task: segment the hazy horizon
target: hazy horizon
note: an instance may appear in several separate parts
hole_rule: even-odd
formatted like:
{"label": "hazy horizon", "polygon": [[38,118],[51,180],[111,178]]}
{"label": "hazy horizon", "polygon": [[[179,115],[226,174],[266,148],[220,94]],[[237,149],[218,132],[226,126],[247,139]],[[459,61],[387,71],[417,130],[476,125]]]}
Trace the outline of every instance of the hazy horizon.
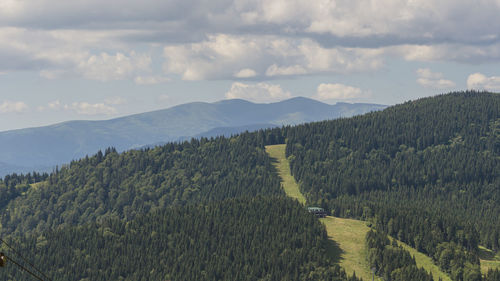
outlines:
{"label": "hazy horizon", "polygon": [[387,0],[329,1],[272,0],[264,1],[151,1],[76,1],[44,0],[40,2],[0,0],[0,131],[51,124],[69,120],[100,120],[160,109],[195,101],[213,102],[229,98],[240,98],[258,102],[271,102],[302,95],[329,103],[340,101],[391,104],[458,90],[474,89],[500,91],[500,1],[486,0],[478,4],[468,1],[392,1]]}
{"label": "hazy horizon", "polygon": [[[69,122],[86,121],[103,121],[116,119],[124,117],[157,111],[166,110],[180,106],[192,103],[205,103],[210,104],[217,103],[225,101],[237,100],[241,100],[249,102],[256,104],[268,104],[279,103],[284,101],[291,100],[297,98],[305,98],[326,104],[333,105],[340,103],[346,103],[355,104],[355,102],[341,101],[331,103],[327,103],[313,98],[300,96],[295,96],[297,97],[293,97],[277,101],[269,102],[255,102],[248,100],[239,98],[229,99],[220,100],[211,102],[198,101],[194,101],[176,105],[174,105],[163,108],[146,111],[140,112],[121,115],[108,118],[96,119],[74,119],[64,120],[57,122],[53,123],[43,124],[39,126],[24,127],[2,130],[0,130],[0,133],[3,132],[19,130],[34,128],[41,127],[45,127],[65,123]],[[370,104],[377,104],[379,103],[367,103]],[[380,104],[379,105],[387,106],[383,104]]]}

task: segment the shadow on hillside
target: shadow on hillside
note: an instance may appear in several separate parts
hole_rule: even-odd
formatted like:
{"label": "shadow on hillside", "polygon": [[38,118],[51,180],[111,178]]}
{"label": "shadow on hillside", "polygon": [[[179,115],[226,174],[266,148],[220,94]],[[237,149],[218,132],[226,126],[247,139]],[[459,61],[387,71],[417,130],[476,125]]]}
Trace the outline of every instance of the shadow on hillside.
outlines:
{"label": "shadow on hillside", "polygon": [[331,258],[334,263],[340,263],[343,258],[344,257],[342,257],[345,252],[340,248],[338,243],[336,241],[328,239],[325,243],[326,243],[325,246],[328,256]]}
{"label": "shadow on hillside", "polygon": [[279,160],[276,158],[269,156],[270,159],[272,164],[275,165],[279,163]]}
{"label": "shadow on hillside", "polygon": [[484,247],[479,247],[479,250],[478,255],[480,259],[485,260],[491,260],[489,261],[497,260],[498,258],[496,255],[496,253],[489,249],[483,248]]}

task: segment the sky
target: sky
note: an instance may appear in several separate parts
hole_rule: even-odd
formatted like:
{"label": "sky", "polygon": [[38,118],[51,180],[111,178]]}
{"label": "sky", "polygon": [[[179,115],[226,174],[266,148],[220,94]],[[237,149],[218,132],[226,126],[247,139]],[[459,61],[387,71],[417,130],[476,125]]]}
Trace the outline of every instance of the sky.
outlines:
{"label": "sky", "polygon": [[166,108],[193,101],[213,102],[226,99],[239,98],[262,103],[274,102],[298,96],[310,97],[331,104],[338,102],[360,102],[392,105],[406,101],[458,90],[474,89],[500,92],[500,0],[232,0],[140,0],[0,0],[0,131],[39,126],[71,120],[100,120]]}

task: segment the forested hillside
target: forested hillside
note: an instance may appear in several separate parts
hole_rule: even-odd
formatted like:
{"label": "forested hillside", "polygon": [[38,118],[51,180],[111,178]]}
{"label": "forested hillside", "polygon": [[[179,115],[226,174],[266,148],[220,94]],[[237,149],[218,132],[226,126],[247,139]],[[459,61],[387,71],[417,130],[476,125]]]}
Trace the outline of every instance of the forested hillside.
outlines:
{"label": "forested hillside", "polygon": [[382,276],[386,280],[400,280],[409,281],[413,280],[418,281],[434,281],[433,276],[426,271],[425,269],[417,267],[415,259],[411,256],[409,252],[398,246],[394,239],[392,245],[384,232],[377,232],[370,230],[366,236],[366,244],[368,251],[367,258],[371,268],[376,272],[378,276]]}
{"label": "forested hillside", "polygon": [[[23,252],[36,253],[34,262],[45,269],[46,273],[54,280],[199,280],[311,280],[358,280],[354,278],[347,278],[338,265],[333,265],[325,253],[325,231],[320,223],[305,211],[301,205],[291,199],[277,197],[259,198],[231,199],[204,205],[169,207],[138,218],[127,223],[120,220],[110,219],[97,223],[90,223],[75,227],[64,227],[55,231],[48,231],[39,236],[32,235],[17,242],[24,245]],[[11,266],[0,271],[3,280],[33,280],[31,276]]]}
{"label": "forested hillside", "polygon": [[[283,141],[280,130],[273,130],[274,134],[244,134],[238,137],[194,140],[190,142],[167,144],[161,147],[118,153],[113,148],[73,162],[49,174],[9,175],[0,182],[2,238],[16,248],[54,280],[358,280],[354,277],[347,277],[343,270],[326,255],[327,238],[323,226],[299,204],[284,197],[279,178],[264,149],[265,142]],[[0,280],[32,280],[31,276],[10,262],[0,270]],[[27,266],[13,250],[3,245],[2,249],[12,258]]]}
{"label": "forested hillside", "polygon": [[[283,197],[279,178],[265,150],[265,145],[284,143],[291,170],[309,204],[321,206],[336,216],[364,219],[371,223],[378,233],[391,235],[433,258],[435,263],[454,280],[498,280],[500,274],[497,270],[481,276],[478,245],[497,251],[500,245],[500,95],[482,92],[459,92],[405,103],[385,110],[351,118],[270,129],[229,138],[203,139],[120,153],[111,148],[61,167],[50,174],[11,175],[0,181],[0,235],[17,245],[57,280],[346,280],[346,276],[325,254],[326,237],[323,227],[297,203]],[[371,252],[367,257],[384,277],[402,280],[413,274],[429,278],[423,271],[416,268],[406,252],[372,234]],[[31,280],[11,266],[0,272],[0,279]],[[406,263],[394,264],[390,261],[401,257]]]}
{"label": "forested hillside", "polygon": [[[112,218],[130,220],[140,215],[169,206],[212,201],[245,196],[270,195],[284,194],[279,186],[279,180],[264,150],[245,138],[219,138],[212,140],[203,139],[182,143],[172,143],[158,148],[133,151],[120,154],[112,149],[72,163],[51,174],[45,181],[36,184],[34,188],[27,188],[26,184],[30,180],[23,178],[15,182],[9,176],[9,187],[0,182],[0,194],[9,193],[10,200],[1,200],[1,233],[25,234],[34,230],[41,231],[50,230],[62,225],[72,225]],[[10,182],[18,183],[14,188]],[[23,192],[15,192],[16,188]]]}
{"label": "forested hillside", "polygon": [[372,104],[354,104],[340,103],[331,105],[307,98],[295,98],[287,100],[268,104],[258,104],[242,100],[225,100],[214,103],[207,103],[199,102],[183,104],[167,109],[121,117],[116,119],[95,121],[70,121],[49,126],[0,132],[0,177],[8,173],[37,170],[41,169],[50,171],[51,167],[93,154],[108,147],[115,147],[119,152],[151,145],[189,139],[193,137],[204,137],[217,136],[243,132],[247,130],[255,130],[289,124],[297,124],[354,115],[382,109],[387,106]]}
{"label": "forested hillside", "polygon": [[407,243],[434,258],[444,271],[449,272],[454,280],[463,280],[464,276],[479,272],[479,260],[476,255],[478,243],[498,251],[500,244],[500,95],[481,92],[460,92],[409,102],[378,112],[352,118],[308,124],[292,128],[287,133],[287,155],[291,162],[291,169],[309,202],[323,206],[336,215],[373,220],[377,228]]}

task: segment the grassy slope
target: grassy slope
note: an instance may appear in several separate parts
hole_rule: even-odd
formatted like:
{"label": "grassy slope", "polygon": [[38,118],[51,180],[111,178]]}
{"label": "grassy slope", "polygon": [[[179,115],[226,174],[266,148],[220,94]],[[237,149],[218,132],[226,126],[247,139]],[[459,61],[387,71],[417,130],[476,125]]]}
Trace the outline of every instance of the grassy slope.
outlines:
{"label": "grassy slope", "polygon": [[481,246],[479,246],[480,252],[479,254],[480,258],[481,267],[481,271],[484,275],[489,269],[500,269],[500,252],[498,252],[495,256],[495,253],[491,250]]}
{"label": "grassy slope", "polygon": [[[415,257],[416,263],[418,267],[422,267],[424,268],[429,272],[431,272],[435,280],[437,280],[440,278],[444,281],[451,281],[451,279],[446,273],[442,272],[436,264],[434,264],[432,258],[424,254],[419,252],[414,248],[398,240],[396,240],[398,244],[408,251],[411,255]],[[391,241],[395,238],[390,237]]]}
{"label": "grassy slope", "polygon": [[297,199],[301,204],[305,205],[306,199],[300,191],[297,183],[291,173],[289,164],[288,159],[286,159],[285,151],[286,145],[282,144],[283,145],[274,145],[266,146],[266,151],[270,156],[270,157],[275,159],[276,161],[274,164],[278,171],[279,175],[283,179],[282,186],[286,194],[290,197]]}
{"label": "grassy slope", "polygon": [[37,188],[43,187],[48,185],[48,181],[41,181],[43,182],[39,182],[31,184],[30,183],[30,187],[34,189],[39,189]]}
{"label": "grassy slope", "polygon": [[340,256],[339,263],[346,271],[347,273],[351,275],[355,272],[357,277],[361,277],[365,280],[371,280],[372,276],[369,265],[366,260],[365,237],[370,228],[365,225],[367,223],[357,220],[337,218],[329,216],[320,220],[325,226],[329,237],[334,243],[338,243],[337,249],[333,248],[331,254],[334,255]]}
{"label": "grassy slope", "polygon": [[[366,261],[366,253],[364,240],[366,234],[369,229],[363,221],[343,219],[332,217],[328,217],[320,220],[325,226],[331,242],[328,246],[330,256],[340,264],[350,276],[354,272],[356,272],[356,276],[361,277],[365,280],[371,280],[371,276],[369,266]],[[296,199],[303,204],[307,201],[300,191],[297,183],[291,174],[290,170],[289,163],[285,156],[285,145],[278,145],[266,146],[266,150],[269,155],[276,160],[275,165],[279,174],[283,180],[282,186],[287,195]]]}
{"label": "grassy slope", "polygon": [[[328,217],[320,220],[325,226],[331,243],[328,247],[330,256],[339,262],[348,274],[356,273],[356,276],[361,277],[365,280],[371,280],[372,276],[368,263],[366,261],[365,237],[369,229],[365,222],[357,220]],[[282,185],[287,195],[296,199],[303,204],[307,201],[300,191],[297,183],[291,174],[288,161],[285,156],[285,144],[266,146],[266,151],[272,158],[276,159],[275,165],[283,181]],[[431,258],[421,253],[404,243],[397,241],[399,245],[401,245],[414,256],[419,267],[424,267],[429,273],[431,271],[436,281],[440,277],[445,281],[452,280],[433,263]],[[500,265],[500,256],[497,262],[492,257],[488,262],[493,263],[489,267]],[[483,260],[481,265],[483,268]]]}

